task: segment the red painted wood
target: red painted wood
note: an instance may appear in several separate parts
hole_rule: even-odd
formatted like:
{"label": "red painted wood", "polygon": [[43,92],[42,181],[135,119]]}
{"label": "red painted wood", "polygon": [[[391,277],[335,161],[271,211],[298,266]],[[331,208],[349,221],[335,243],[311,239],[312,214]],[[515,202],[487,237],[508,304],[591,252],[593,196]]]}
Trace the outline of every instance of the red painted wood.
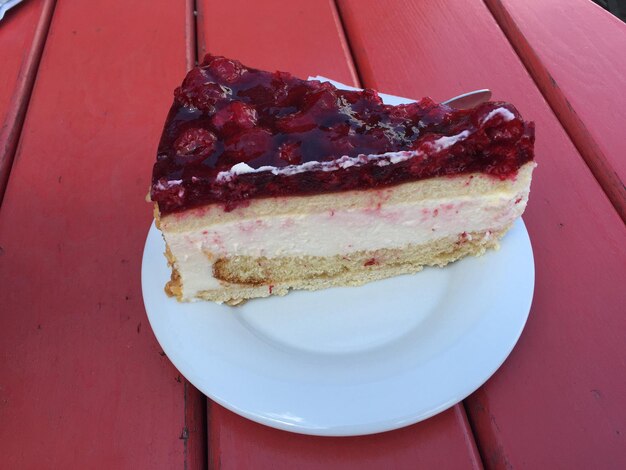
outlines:
{"label": "red painted wood", "polygon": [[204,442],[202,397],[184,381],[163,354],[150,329],[141,297],[140,270],[143,245],[153,215],[145,199],[158,139],[176,85],[182,80],[186,67],[188,13],[184,3],[174,4],[166,0],[94,2],[66,1],[57,3],[0,215],[0,282],[3,287],[0,321],[0,447],[3,468],[199,468],[203,463]]}
{"label": "red painted wood", "polygon": [[54,5],[54,0],[34,0],[17,6],[8,11],[0,24],[0,62],[2,69],[2,78],[0,84],[0,204],[9,175],[13,158],[41,55]]}
{"label": "red painted wood", "polygon": [[302,78],[312,75],[332,75],[338,80],[348,83],[355,83],[357,78],[333,0],[321,0],[313,2],[305,0],[267,0],[253,4],[242,0],[227,1],[209,0],[198,0],[198,47],[200,58],[207,52],[236,58],[253,67],[263,67],[268,70],[286,70]]}
{"label": "red painted wood", "polygon": [[[419,463],[429,466],[436,463],[448,468],[478,468],[480,464],[474,442],[462,408],[457,406],[438,417],[400,431],[355,439],[337,439],[303,436],[279,431],[253,423],[232,413],[213,403],[209,403],[209,463],[212,468],[353,468],[357,469],[379,468],[384,464],[397,468],[413,468]],[[303,0],[284,2],[277,0],[267,1],[260,5],[241,0],[225,2],[204,0],[199,3],[198,37],[201,54],[206,51],[238,58],[247,64],[267,69],[286,70],[302,77],[321,74],[351,84],[357,84],[356,75],[334,2],[310,2]],[[225,17],[234,18],[233,22],[223,21]]]}
{"label": "red painted wood", "polygon": [[626,25],[589,0],[529,0],[524,2],[505,0],[485,0],[559,119],[625,222],[626,217],[626,142],[622,133],[626,120],[626,95],[624,91],[626,72]]}
{"label": "red painted wood", "polygon": [[310,436],[278,431],[242,418],[212,402],[209,408],[209,435],[211,439],[209,458],[209,469],[258,469],[287,470],[296,469],[303,470],[332,469],[353,470],[387,468],[397,470],[421,468],[482,468],[472,439],[466,441],[460,425],[465,419],[462,407],[456,407],[449,411],[436,416],[422,423],[401,429],[375,435],[335,438]]}
{"label": "red painted wood", "polygon": [[491,468],[615,468],[626,466],[626,379],[625,368],[626,300],[626,228],[544,99],[484,4],[459,0],[408,2],[341,0],[340,9],[364,84],[400,95],[418,97],[428,94],[440,100],[468,90],[486,87],[493,89],[495,98],[515,102],[524,116],[537,122],[537,164],[528,208],[524,217],[533,245],[536,268],[536,289],[531,314],[522,338],[505,364],[481,390],[466,401],[485,464]]}

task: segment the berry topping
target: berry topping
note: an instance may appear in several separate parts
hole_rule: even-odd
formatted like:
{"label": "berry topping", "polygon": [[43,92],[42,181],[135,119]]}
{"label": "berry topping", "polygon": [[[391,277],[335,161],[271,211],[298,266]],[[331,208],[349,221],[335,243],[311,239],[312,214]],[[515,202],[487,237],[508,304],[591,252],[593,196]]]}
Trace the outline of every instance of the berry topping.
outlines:
{"label": "berry topping", "polygon": [[211,155],[215,148],[217,137],[213,133],[206,129],[202,128],[189,128],[182,132],[174,144],[176,155],[180,157],[196,159],[203,159]]}
{"label": "berry topping", "polygon": [[216,103],[221,100],[225,99],[228,95],[228,89],[220,84],[212,82],[206,71],[200,68],[195,68],[190,71],[181,86],[175,90],[175,97],[183,106],[196,108],[203,111],[213,111]]}
{"label": "berry topping", "polygon": [[303,99],[303,108],[318,115],[328,111],[336,111],[338,108],[338,98],[335,92],[336,91],[330,83],[326,82],[320,85],[317,90],[306,94]]}
{"label": "berry topping", "polygon": [[302,160],[302,156],[300,150],[300,143],[296,142],[285,142],[280,146],[278,150],[280,158],[284,161],[291,165],[301,164]]}
{"label": "berry topping", "polygon": [[[245,67],[238,61],[208,54],[200,66],[191,70],[175,93],[175,100],[165,125],[153,171],[152,197],[164,214],[209,203],[222,203],[227,211],[251,198],[309,194],[394,185],[408,181],[438,176],[482,172],[502,179],[514,176],[521,165],[533,159],[534,125],[523,120],[512,105],[500,102],[489,102],[468,110],[457,110],[425,98],[413,103],[396,106],[385,105],[375,90],[353,91],[339,90],[327,82],[301,80],[285,72],[266,72]],[[302,171],[293,170],[293,165],[306,165]],[[376,157],[388,152],[397,152],[393,156]]]}
{"label": "berry topping", "polygon": [[215,129],[227,133],[236,132],[245,129],[250,129],[256,126],[258,118],[256,110],[252,107],[240,101],[234,101],[227,105],[212,116],[211,122]]}
{"label": "berry topping", "polygon": [[276,121],[276,126],[279,131],[286,134],[300,133],[309,131],[315,129],[317,125],[314,115],[309,113],[297,112],[281,118]]}
{"label": "berry topping", "polygon": [[272,139],[272,134],[267,130],[260,128],[251,129],[235,135],[227,139],[225,143],[225,153],[233,164],[239,162],[248,162],[261,156],[269,150]]}
{"label": "berry topping", "polygon": [[217,79],[230,84],[234,83],[241,78],[241,77],[247,70],[240,62],[221,57],[214,57],[208,56],[209,60],[207,63],[209,69],[216,78]]}

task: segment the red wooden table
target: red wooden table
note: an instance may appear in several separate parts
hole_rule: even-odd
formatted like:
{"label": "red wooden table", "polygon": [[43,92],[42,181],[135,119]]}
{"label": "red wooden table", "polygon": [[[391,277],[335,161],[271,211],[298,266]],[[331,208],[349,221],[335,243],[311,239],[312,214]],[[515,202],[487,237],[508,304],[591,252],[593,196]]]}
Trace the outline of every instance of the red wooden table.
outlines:
{"label": "red wooden table", "polygon": [[[622,131],[626,122],[626,26],[587,0],[470,0],[307,0],[247,2],[243,0],[132,1],[28,0],[8,13],[0,25],[0,278],[0,467],[7,468],[433,468],[625,468],[626,460],[626,144]],[[161,350],[150,329],[141,298],[139,271],[151,210],[144,200],[156,145],[173,90],[188,68],[206,51],[235,57],[252,66],[290,71],[300,76],[317,74],[403,96],[443,99],[474,88],[491,87],[496,98],[513,102],[537,126],[536,171],[525,219],[535,253],[536,289],[529,321],[518,345],[500,370],[482,387],[462,403],[426,421],[396,431],[353,438],[324,438],[290,434],[250,422],[209,401],[180,375]]]}

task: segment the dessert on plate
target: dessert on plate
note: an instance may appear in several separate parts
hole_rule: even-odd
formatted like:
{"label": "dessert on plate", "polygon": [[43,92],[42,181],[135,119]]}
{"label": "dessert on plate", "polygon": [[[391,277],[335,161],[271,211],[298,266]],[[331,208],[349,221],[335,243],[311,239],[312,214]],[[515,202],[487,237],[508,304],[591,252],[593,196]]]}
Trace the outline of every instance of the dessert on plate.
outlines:
{"label": "dessert on plate", "polygon": [[503,102],[488,102],[467,110],[457,110],[428,98],[398,106],[385,105],[374,90],[344,91],[327,82],[299,79],[287,73],[259,71],[227,58],[207,55],[201,64],[190,71],[178,89],[165,124],[154,167],[150,196],[155,205],[155,220],[166,242],[166,255],[173,274],[165,290],[181,301],[203,299],[234,304],[252,298],[286,294],[290,289],[320,289],[335,286],[355,286],[396,275],[417,272],[425,266],[442,266],[468,255],[479,255],[494,247],[526,207],[533,168],[534,124],[523,120],[513,105]]}

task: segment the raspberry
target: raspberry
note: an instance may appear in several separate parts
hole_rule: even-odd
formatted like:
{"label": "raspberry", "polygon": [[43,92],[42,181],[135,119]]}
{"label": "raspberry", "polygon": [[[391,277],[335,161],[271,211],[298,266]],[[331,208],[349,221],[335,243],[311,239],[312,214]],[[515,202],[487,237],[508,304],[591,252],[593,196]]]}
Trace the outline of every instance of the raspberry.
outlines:
{"label": "raspberry", "polygon": [[270,132],[261,128],[255,128],[243,132],[228,139],[225,144],[225,150],[230,160],[238,162],[248,162],[263,155],[268,151],[271,144],[272,136]]}
{"label": "raspberry", "polygon": [[419,105],[416,103],[411,103],[407,104],[403,104],[396,106],[392,106],[388,107],[388,111],[392,122],[400,122],[410,120],[414,116],[419,113],[420,109]]}
{"label": "raspberry", "polygon": [[215,104],[228,96],[227,91],[224,87],[212,82],[206,71],[200,68],[195,68],[190,71],[180,87],[175,90],[175,99],[186,107],[194,107],[204,111],[213,111]]}
{"label": "raspberry", "polygon": [[347,124],[339,124],[329,130],[329,135],[330,151],[335,158],[337,158],[346,155],[350,155],[355,147],[355,140],[353,136],[350,136],[350,126]]}
{"label": "raspberry", "polygon": [[523,132],[523,126],[521,122],[512,121],[507,123],[494,127],[486,129],[486,132],[490,139],[496,142],[516,141],[520,138]]}
{"label": "raspberry", "polygon": [[292,87],[288,90],[288,94],[284,105],[288,106],[292,106],[302,101],[304,97],[308,93],[309,89],[306,85],[297,85]]}
{"label": "raspberry", "polygon": [[293,113],[277,120],[276,122],[276,126],[282,133],[297,133],[309,131],[317,127],[313,114],[307,113]]}
{"label": "raspberry", "polygon": [[364,89],[362,93],[362,98],[369,102],[370,103],[378,104],[382,104],[383,103],[377,91],[370,89]]}
{"label": "raspberry", "polygon": [[338,110],[338,98],[334,91],[326,88],[328,87],[322,87],[317,91],[315,91],[306,95],[303,100],[303,108],[310,110],[316,114],[320,113],[327,110]]}
{"label": "raspberry", "polygon": [[202,128],[189,128],[182,133],[174,143],[174,147],[177,156],[195,160],[203,159],[209,156],[215,149],[215,144],[218,138],[211,132]]}
{"label": "raspberry", "polygon": [[300,149],[300,143],[296,142],[284,142],[279,148],[279,157],[283,160],[292,165],[299,164],[302,162],[302,157]]}
{"label": "raspberry", "polygon": [[228,83],[236,83],[242,75],[248,71],[240,62],[217,56],[210,61],[208,65],[210,71],[218,80],[222,80]]}
{"label": "raspberry", "polygon": [[154,181],[151,188],[151,196],[154,200],[158,201],[160,206],[167,210],[173,210],[183,205],[186,197],[186,188],[178,181],[170,181],[166,176]]}
{"label": "raspberry", "polygon": [[430,109],[428,109],[425,115],[421,117],[421,121],[425,127],[429,127],[431,128],[444,126],[445,124],[450,122],[451,113],[448,113],[444,107],[435,105]]}
{"label": "raspberry", "polygon": [[227,134],[231,134],[246,129],[250,129],[256,126],[258,118],[256,110],[252,107],[240,101],[234,101],[217,112],[213,117],[211,122],[216,129]]}

